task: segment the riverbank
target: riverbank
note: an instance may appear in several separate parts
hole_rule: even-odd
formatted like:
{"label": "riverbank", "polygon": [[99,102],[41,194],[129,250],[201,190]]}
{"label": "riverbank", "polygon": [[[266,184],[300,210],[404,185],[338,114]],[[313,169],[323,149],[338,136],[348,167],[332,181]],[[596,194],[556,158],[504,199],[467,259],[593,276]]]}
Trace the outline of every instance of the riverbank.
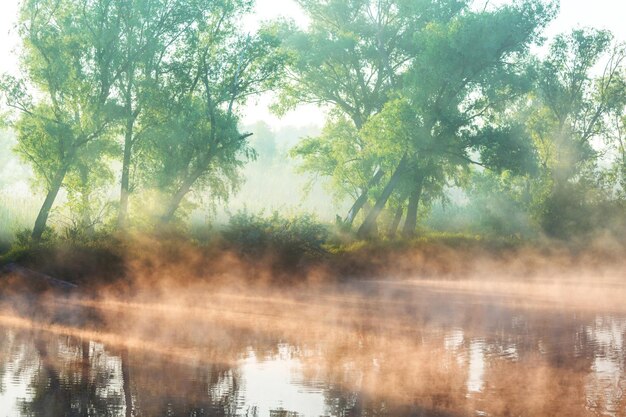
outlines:
{"label": "riverbank", "polygon": [[299,240],[269,241],[261,239],[251,242],[217,236],[203,242],[181,235],[156,235],[134,234],[122,237],[111,235],[98,239],[78,241],[62,240],[15,245],[0,257],[0,267],[13,264],[71,283],[87,291],[105,286],[124,292],[138,288],[173,285],[181,287],[198,283],[233,286],[264,285],[294,286],[322,282],[335,282],[382,277],[436,279],[455,279],[500,277],[509,276],[517,278],[550,277],[577,274],[614,275],[625,268],[626,247],[611,239],[597,239],[585,245],[544,240],[530,241],[507,239],[491,239],[478,236],[434,234],[403,240],[353,241],[312,244]]}

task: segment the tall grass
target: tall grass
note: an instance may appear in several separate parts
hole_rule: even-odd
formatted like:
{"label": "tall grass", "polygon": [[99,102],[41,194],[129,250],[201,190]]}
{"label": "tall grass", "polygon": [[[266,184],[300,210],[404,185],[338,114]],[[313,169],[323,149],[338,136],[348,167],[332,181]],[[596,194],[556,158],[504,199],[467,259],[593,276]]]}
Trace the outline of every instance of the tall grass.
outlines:
{"label": "tall grass", "polygon": [[5,190],[0,190],[0,246],[12,242],[16,233],[23,229],[32,227],[39,207],[40,201],[31,196],[19,196],[11,195],[9,191]]}

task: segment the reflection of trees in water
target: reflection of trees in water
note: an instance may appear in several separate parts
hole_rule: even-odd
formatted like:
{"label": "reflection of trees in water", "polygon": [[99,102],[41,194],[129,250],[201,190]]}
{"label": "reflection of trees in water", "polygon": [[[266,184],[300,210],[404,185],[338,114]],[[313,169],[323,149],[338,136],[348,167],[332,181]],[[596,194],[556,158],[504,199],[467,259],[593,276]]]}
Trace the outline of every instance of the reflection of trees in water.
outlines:
{"label": "reflection of trees in water", "polygon": [[[290,324],[263,320],[227,323],[188,321],[180,332],[173,332],[180,320],[160,321],[160,333],[147,335],[168,345],[192,346],[193,359],[157,355],[144,350],[110,351],[95,343],[86,344],[69,337],[41,335],[18,332],[16,337],[0,339],[0,356],[12,355],[17,351],[29,352],[28,361],[38,366],[31,383],[33,398],[21,404],[25,415],[44,416],[52,415],[181,416],[209,415],[214,416],[257,415],[260,410],[242,408],[246,394],[237,360],[248,353],[261,361],[273,361],[287,350],[288,355],[298,361],[298,377],[288,382],[323,395],[328,414],[334,416],[470,416],[479,411],[491,415],[562,415],[581,416],[603,414],[619,417],[625,412],[622,393],[626,383],[624,358],[626,321],[551,308],[539,309],[509,306],[496,302],[461,302],[459,297],[438,298],[429,294],[426,302],[415,302],[410,309],[384,306],[371,316],[353,306],[349,314],[322,317],[313,331],[304,327],[304,320],[297,321],[299,332]],[[293,416],[296,410],[273,408],[271,416]],[[301,314],[293,308],[289,314]]]}
{"label": "reflection of trees in water", "polygon": [[[195,416],[206,415],[219,417],[234,416],[237,412],[237,401],[239,397],[239,376],[236,370],[227,365],[214,364],[203,366],[189,365],[137,355],[131,357],[132,385],[136,403],[137,415],[144,416],[170,415],[175,416]],[[138,363],[136,367],[132,367],[132,363]]]}
{"label": "reflection of trees in water", "polygon": [[25,415],[38,416],[110,416],[115,415],[122,406],[120,397],[115,395],[102,395],[115,376],[109,363],[105,367],[93,365],[95,356],[90,348],[90,343],[69,338],[46,337],[45,335],[35,335],[34,345],[37,355],[31,359],[39,365],[31,383],[32,398],[23,402],[21,406],[22,411]]}
{"label": "reflection of trees in water", "polygon": [[338,416],[455,416],[457,407],[465,403],[465,393],[464,386],[468,371],[456,361],[452,353],[443,351],[436,345],[419,342],[411,346],[400,346],[386,353],[365,345],[352,350],[352,354],[346,349],[339,349],[326,357],[333,357],[325,365],[326,388],[324,392],[329,415]]}
{"label": "reflection of trees in water", "polygon": [[32,344],[26,341],[30,341],[30,336],[21,332],[17,332],[11,329],[0,328],[0,393],[4,393],[6,388],[4,385],[6,375],[8,370],[7,367],[11,366],[10,373],[14,379],[28,378],[28,373],[32,368],[32,362],[28,359],[33,357],[36,353]]}
{"label": "reflection of trees in water", "polygon": [[626,387],[625,363],[626,335],[626,319],[619,319],[609,316],[599,316],[581,331],[588,339],[588,346],[593,346],[593,356],[590,356],[592,363],[591,368],[592,372],[585,379],[587,407],[591,410],[615,417],[626,415],[626,401],[624,394]]}
{"label": "reflection of trees in water", "polygon": [[[23,415],[52,417],[65,416],[150,416],[163,415],[186,416],[207,415],[219,417],[236,415],[239,395],[239,373],[229,366],[216,364],[204,366],[187,365],[124,350],[108,352],[99,345],[70,338],[39,334],[32,338],[27,337],[20,341],[22,346],[33,346],[26,360],[29,365],[36,368],[30,386],[32,398],[23,401],[20,408]],[[0,348],[7,348],[9,338],[4,338]]]}
{"label": "reflection of trees in water", "polygon": [[[303,374],[310,375],[310,386],[326,385],[324,392],[330,415],[345,416],[377,415],[400,416],[409,415],[432,416],[448,415],[455,416],[476,415],[476,411],[491,415],[562,415],[581,416],[603,414],[619,417],[626,412],[621,394],[626,384],[624,357],[626,325],[617,326],[614,318],[599,321],[586,314],[546,309],[506,308],[475,304],[450,313],[447,318],[431,317],[431,326],[442,327],[441,333],[434,332],[426,341],[416,338],[414,344],[407,343],[407,339],[397,341],[396,347],[393,338],[388,338],[391,348],[374,344],[368,345],[366,339],[352,345],[339,343],[329,344],[321,357],[310,361],[310,369]],[[473,354],[481,356],[482,368],[479,373],[482,382],[470,389],[469,376]],[[320,385],[317,365],[324,363],[323,377],[326,383]],[[417,311],[419,317],[429,317],[427,312]],[[472,317],[458,321],[448,319],[452,317]],[[463,331],[454,330],[460,322]]]}

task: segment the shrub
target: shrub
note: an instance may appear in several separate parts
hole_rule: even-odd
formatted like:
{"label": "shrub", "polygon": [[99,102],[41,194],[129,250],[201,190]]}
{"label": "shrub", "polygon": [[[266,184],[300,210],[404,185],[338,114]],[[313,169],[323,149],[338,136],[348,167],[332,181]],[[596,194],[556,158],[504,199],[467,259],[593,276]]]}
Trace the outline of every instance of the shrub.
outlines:
{"label": "shrub", "polygon": [[222,238],[230,248],[245,256],[254,257],[260,257],[269,256],[279,261],[285,266],[296,266],[305,259],[319,256],[325,253],[322,246],[328,238],[329,234],[328,228],[319,222],[311,215],[300,215],[289,218],[283,217],[277,212],[268,217],[241,211],[231,217],[228,224],[222,231]]}

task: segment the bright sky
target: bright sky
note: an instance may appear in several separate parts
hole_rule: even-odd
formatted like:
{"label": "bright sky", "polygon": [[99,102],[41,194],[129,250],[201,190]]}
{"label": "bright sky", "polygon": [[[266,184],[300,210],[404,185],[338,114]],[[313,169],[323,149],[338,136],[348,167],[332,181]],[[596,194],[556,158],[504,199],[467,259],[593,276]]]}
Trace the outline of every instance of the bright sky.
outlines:
{"label": "bright sky", "polygon": [[[592,27],[611,30],[617,39],[626,42],[626,25],[623,20],[626,15],[626,2],[622,0],[561,0],[561,9],[560,14],[547,30],[546,35],[550,37],[562,32],[568,31],[574,27]],[[295,125],[299,126],[315,124],[322,125],[323,115],[317,108],[311,106],[302,108],[285,116],[281,120],[268,112],[267,107],[272,100],[270,96],[266,96],[249,104],[244,122],[249,123],[261,119],[273,126]],[[14,52],[18,44],[17,36],[12,28],[16,18],[19,0],[1,0],[0,9],[0,73],[8,72],[15,73],[17,69],[17,60]],[[258,22],[282,16],[294,18],[299,24],[306,24],[306,19],[296,3],[292,0],[257,0],[255,16],[245,20],[244,24],[252,31]],[[490,0],[490,5],[508,3],[509,0]],[[476,5],[489,0],[475,0]]]}

